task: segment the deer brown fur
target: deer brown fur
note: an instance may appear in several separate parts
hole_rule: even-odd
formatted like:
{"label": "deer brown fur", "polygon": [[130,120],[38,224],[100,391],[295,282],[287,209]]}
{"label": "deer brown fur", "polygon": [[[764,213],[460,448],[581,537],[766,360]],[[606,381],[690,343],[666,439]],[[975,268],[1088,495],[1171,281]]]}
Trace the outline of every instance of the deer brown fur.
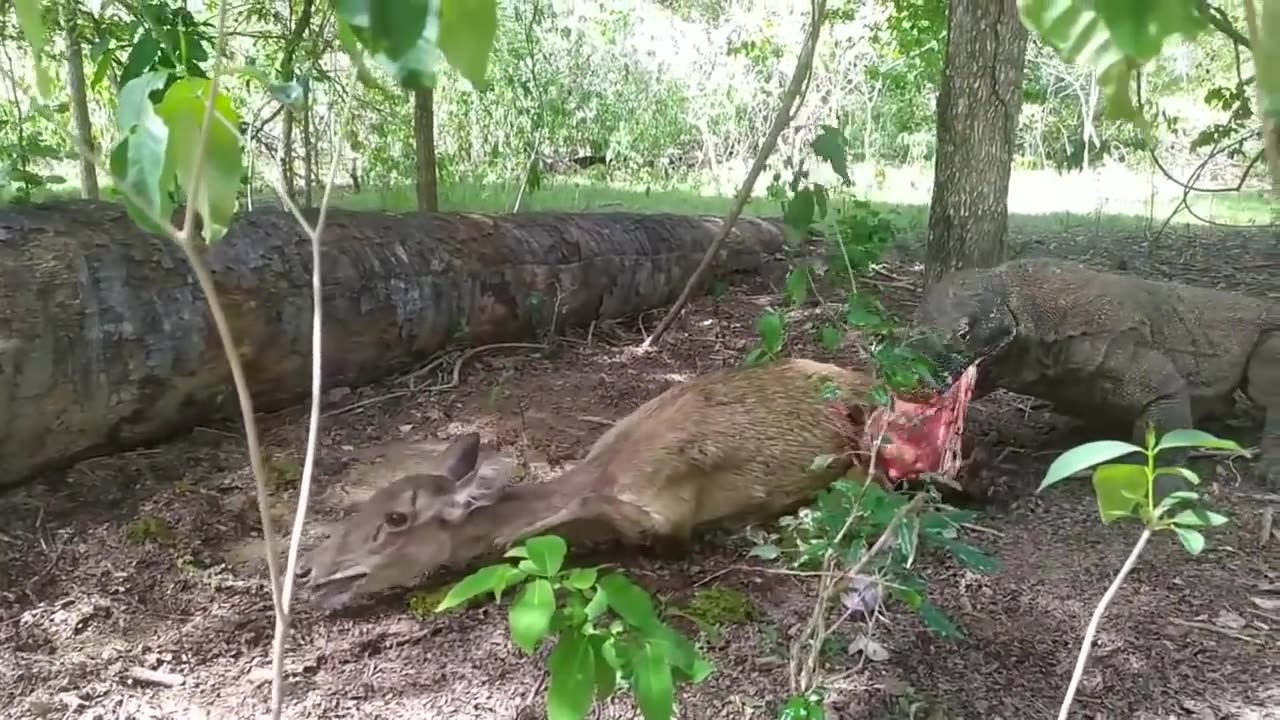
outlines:
{"label": "deer brown fur", "polygon": [[[848,453],[852,443],[850,423],[834,407],[857,408],[874,381],[866,373],[808,360],[790,359],[762,366],[725,369],[673,386],[624,417],[596,440],[586,457],[569,470],[545,483],[507,484],[507,477],[486,477],[477,471],[480,439],[475,433],[455,437],[444,452],[442,473],[401,477],[376,492],[312,554],[308,566],[312,599],[331,610],[377,590],[410,584],[444,566],[463,567],[480,557],[540,532],[557,531],[573,546],[595,539],[616,539],[632,545],[658,540],[686,544],[695,529],[731,520],[741,522],[776,517],[803,504],[853,464],[847,456],[821,471],[810,470],[817,456]],[[836,407],[823,400],[824,386],[838,390],[840,402]]]}

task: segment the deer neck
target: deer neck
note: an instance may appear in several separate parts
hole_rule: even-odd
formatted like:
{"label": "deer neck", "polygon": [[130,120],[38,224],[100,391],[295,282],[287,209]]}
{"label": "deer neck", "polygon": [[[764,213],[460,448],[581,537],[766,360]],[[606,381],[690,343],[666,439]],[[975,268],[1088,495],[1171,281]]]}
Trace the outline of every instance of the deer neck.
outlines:
{"label": "deer neck", "polygon": [[453,541],[452,565],[466,564],[478,556],[499,555],[512,545],[528,537],[545,532],[555,532],[571,543],[587,538],[574,530],[573,521],[583,519],[583,501],[591,496],[593,474],[588,465],[581,463],[551,481],[510,486],[500,499],[490,505],[476,508],[459,527],[459,533]]}

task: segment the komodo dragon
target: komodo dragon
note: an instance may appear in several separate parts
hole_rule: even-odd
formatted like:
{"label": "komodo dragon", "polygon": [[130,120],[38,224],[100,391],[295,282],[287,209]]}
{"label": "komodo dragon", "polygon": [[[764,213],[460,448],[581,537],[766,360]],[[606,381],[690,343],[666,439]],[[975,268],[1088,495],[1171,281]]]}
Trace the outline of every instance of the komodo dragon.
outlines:
{"label": "komodo dragon", "polygon": [[[944,276],[927,290],[912,323],[946,346],[984,358],[974,398],[999,387],[1052,402],[1060,412],[1104,428],[1118,422],[1142,445],[1147,421],[1159,432],[1192,426],[1203,419],[1225,417],[1234,407],[1233,393],[1238,387],[1265,410],[1258,475],[1271,488],[1280,487],[1280,304],[1233,293],[1094,271],[1074,262],[1041,258],[1010,261],[991,269],[955,271]],[[1186,463],[1187,452],[1170,450],[1167,462]]]}

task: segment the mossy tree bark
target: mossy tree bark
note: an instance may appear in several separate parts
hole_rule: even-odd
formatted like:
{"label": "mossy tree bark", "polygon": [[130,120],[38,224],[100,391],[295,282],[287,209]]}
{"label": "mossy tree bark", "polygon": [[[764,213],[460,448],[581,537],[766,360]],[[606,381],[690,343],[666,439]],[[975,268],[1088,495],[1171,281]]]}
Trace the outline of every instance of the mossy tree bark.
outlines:
{"label": "mossy tree bark", "polygon": [[[76,201],[0,210],[0,468],[0,487],[17,483],[41,470],[157,441],[238,412],[226,361],[204,297],[178,246],[162,237],[141,233],[119,205]],[[324,250],[324,386],[359,385],[410,369],[450,344],[475,345],[537,338],[554,322],[557,328],[626,316],[673,302],[722,226],[720,218],[634,213],[487,215],[361,213],[332,209],[326,222]],[[312,309],[309,241],[288,212],[265,210],[242,213],[207,257],[243,360],[257,411],[268,412],[301,402],[308,396]],[[768,258],[784,252],[781,222],[739,218],[716,266],[728,272],[760,272]]]}

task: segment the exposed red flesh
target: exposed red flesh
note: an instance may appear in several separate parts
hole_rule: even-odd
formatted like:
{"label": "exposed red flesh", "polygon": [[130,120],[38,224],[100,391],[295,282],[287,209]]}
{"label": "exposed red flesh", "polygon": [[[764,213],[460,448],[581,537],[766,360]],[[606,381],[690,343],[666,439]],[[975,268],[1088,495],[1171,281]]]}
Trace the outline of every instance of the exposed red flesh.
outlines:
{"label": "exposed red flesh", "polygon": [[864,428],[864,447],[873,448],[884,431],[875,465],[877,472],[882,473],[894,484],[930,471],[949,478],[955,476],[961,466],[961,442],[968,405],[973,393],[978,363],[973,363],[947,390],[921,402],[894,397],[893,412],[884,407],[877,408],[870,416]]}

